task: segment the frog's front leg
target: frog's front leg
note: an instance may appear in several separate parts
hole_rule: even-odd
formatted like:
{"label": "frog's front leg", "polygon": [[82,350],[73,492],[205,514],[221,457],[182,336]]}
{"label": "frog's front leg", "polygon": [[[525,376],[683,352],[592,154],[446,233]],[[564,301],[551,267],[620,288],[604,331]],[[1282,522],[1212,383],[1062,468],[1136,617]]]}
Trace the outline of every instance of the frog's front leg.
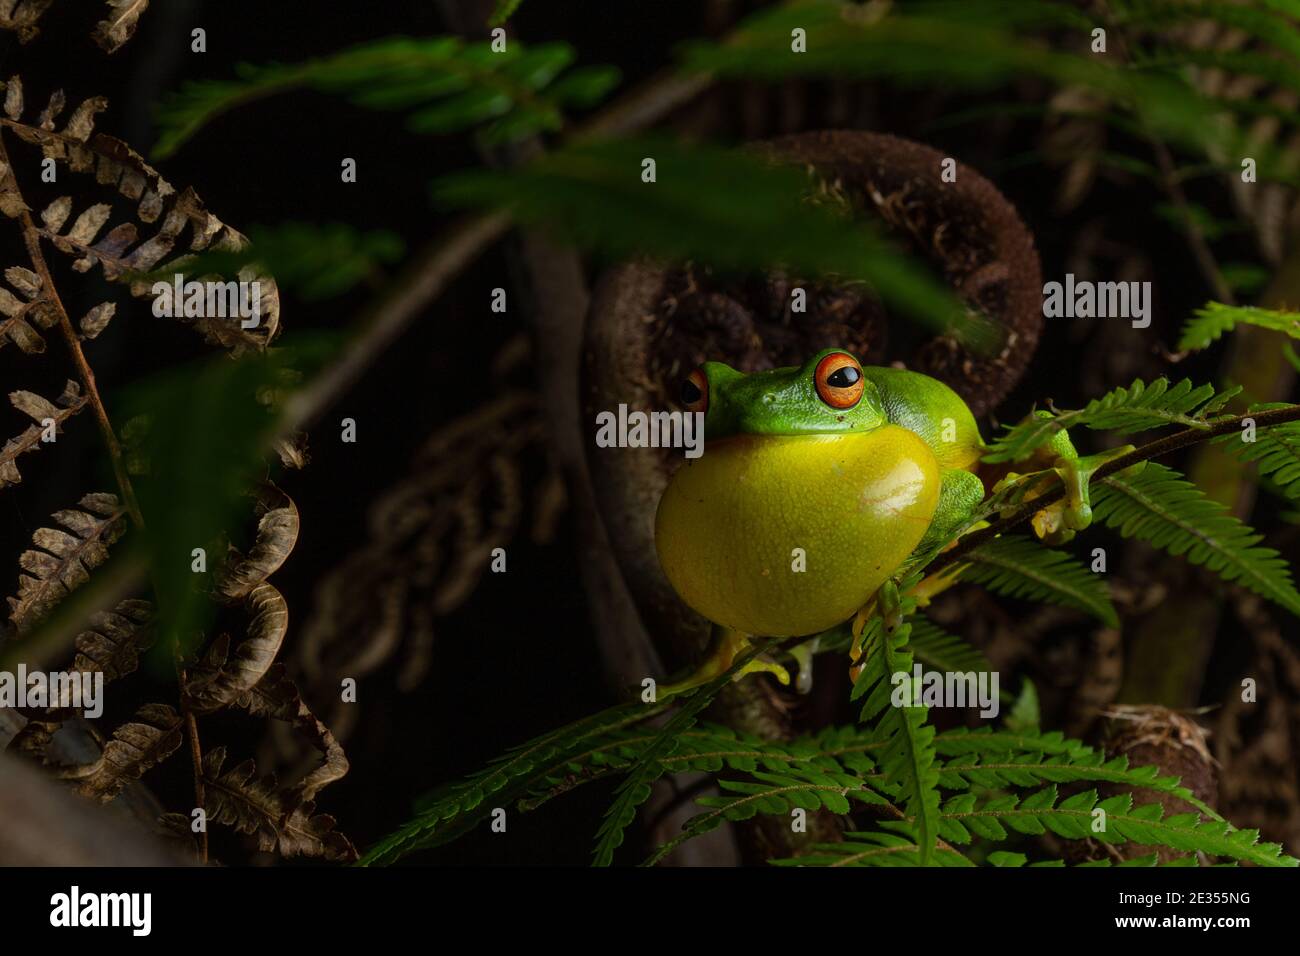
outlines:
{"label": "frog's front leg", "polygon": [[[687,677],[679,682],[660,685],[656,696],[660,698],[668,696],[703,685],[724,673],[732,667],[737,657],[748,651],[752,645],[750,636],[734,629],[714,625],[712,648],[707,658]],[[764,672],[772,673],[782,685],[790,685],[790,675],[782,665],[760,658],[751,659],[732,678],[733,682],[753,673]]]}
{"label": "frog's front leg", "polygon": [[1067,432],[1063,430],[1056,433],[1049,442],[1039,447],[1026,462],[1041,465],[1041,470],[1024,475],[1008,474],[994,489],[999,490],[1017,481],[1028,483],[1022,500],[1032,500],[1053,488],[1052,475],[1059,479],[1065,490],[1064,498],[1034,513],[1032,525],[1038,537],[1048,544],[1061,544],[1069,541],[1075,533],[1091,526],[1090,484],[1093,474],[1103,465],[1133,451],[1134,446],[1127,445],[1088,456],[1079,456]]}
{"label": "frog's front leg", "polygon": [[984,497],[984,484],[976,474],[962,469],[949,468],[942,471],[939,499],[935,511],[925,535],[904,564],[903,569],[909,569],[927,561],[940,550],[950,544],[971,518]]}

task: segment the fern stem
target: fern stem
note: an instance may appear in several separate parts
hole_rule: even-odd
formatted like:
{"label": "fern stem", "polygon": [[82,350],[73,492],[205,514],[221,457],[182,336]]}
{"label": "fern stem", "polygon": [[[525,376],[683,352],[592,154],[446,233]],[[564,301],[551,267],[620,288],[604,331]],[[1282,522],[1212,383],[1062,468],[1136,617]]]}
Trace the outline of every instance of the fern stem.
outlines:
{"label": "fern stem", "polygon": [[[195,798],[195,807],[206,812],[202,749],[198,732],[197,721],[192,711],[182,704],[186,733],[190,751],[193,774],[193,786]],[[209,851],[209,840],[206,825],[199,832],[199,851],[200,863],[206,865],[208,861]],[[185,700],[184,688],[187,682],[186,672],[182,669],[180,673],[181,695],[182,702]]]}
{"label": "fern stem", "polygon": [[[121,448],[96,385],[95,375],[85,356],[75,329],[57,291],[49,268],[40,246],[40,237],[29,210],[24,204],[19,217],[22,228],[23,238],[31,260],[42,282],[42,297],[56,309],[60,328],[94,413],[110,457],[117,484],[128,512],[137,528],[143,528],[144,522],[126,467]],[[21,200],[21,192],[2,136],[0,136],[0,158],[14,195]]]}
{"label": "fern stem", "polygon": [[[1208,427],[1189,428],[1149,443],[1102,465],[1092,476],[1095,481],[1139,463],[1239,430],[1243,421],[1248,418],[1253,419],[1257,429],[1293,421],[1300,421],[1300,404],[1218,419]],[[1021,505],[1010,515],[982,529],[959,538],[955,546],[939,555],[926,569],[929,575],[955,563],[977,548],[1021,523],[1046,506],[1065,498],[1065,487],[1061,486]]]}

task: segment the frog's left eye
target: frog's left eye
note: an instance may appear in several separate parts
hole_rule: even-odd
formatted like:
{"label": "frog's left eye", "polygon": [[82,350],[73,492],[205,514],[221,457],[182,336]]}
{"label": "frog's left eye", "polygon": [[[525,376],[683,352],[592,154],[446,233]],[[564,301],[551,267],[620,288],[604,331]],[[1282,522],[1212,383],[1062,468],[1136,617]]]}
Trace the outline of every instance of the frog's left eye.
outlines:
{"label": "frog's left eye", "polygon": [[860,365],[851,355],[841,352],[828,354],[819,363],[814,374],[815,384],[819,397],[832,408],[841,409],[849,409],[856,405],[861,398],[865,387],[865,379]]}
{"label": "frog's left eye", "polygon": [[682,384],[680,395],[681,402],[687,411],[705,413],[708,407],[708,381],[703,369],[697,367]]}

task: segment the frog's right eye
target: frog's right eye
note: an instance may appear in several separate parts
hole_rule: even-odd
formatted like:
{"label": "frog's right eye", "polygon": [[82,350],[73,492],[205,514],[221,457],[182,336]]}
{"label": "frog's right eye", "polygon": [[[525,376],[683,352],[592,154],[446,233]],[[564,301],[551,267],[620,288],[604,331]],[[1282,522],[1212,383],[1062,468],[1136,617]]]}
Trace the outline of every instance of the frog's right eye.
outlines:
{"label": "frog's right eye", "polygon": [[703,369],[697,367],[682,384],[680,395],[681,404],[690,412],[706,413],[708,405],[708,381]]}
{"label": "frog's right eye", "polygon": [[818,396],[829,406],[838,410],[847,410],[853,408],[863,396],[865,382],[861,366],[852,356],[844,352],[831,352],[820,361],[814,373],[814,378]]}

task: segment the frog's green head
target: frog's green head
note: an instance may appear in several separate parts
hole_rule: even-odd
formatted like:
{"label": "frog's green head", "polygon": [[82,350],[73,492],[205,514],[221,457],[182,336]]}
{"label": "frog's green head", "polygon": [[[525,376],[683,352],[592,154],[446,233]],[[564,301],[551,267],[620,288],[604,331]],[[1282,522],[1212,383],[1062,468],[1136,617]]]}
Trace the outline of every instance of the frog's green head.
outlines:
{"label": "frog's green head", "polygon": [[887,423],[878,390],[865,376],[858,360],[844,350],[830,349],[813,356],[804,365],[744,374],[720,362],[708,362],[690,374],[682,389],[682,402],[689,411],[704,411],[706,441],[740,434],[773,435],[851,434],[869,431]]}

